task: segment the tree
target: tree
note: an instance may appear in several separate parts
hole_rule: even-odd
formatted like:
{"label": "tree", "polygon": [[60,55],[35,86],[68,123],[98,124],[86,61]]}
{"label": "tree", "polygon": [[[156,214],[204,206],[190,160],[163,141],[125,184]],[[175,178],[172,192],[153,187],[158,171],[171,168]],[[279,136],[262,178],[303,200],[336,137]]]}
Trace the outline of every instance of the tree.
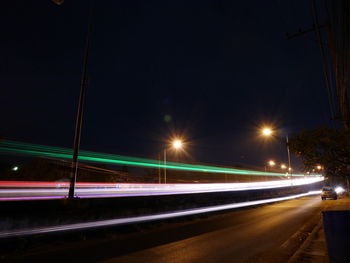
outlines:
{"label": "tree", "polygon": [[291,151],[302,159],[305,169],[309,170],[313,168],[317,165],[322,165],[325,171],[327,176],[340,176],[349,179],[350,177],[350,132],[343,129],[335,129],[324,126],[320,126],[313,130],[305,130],[292,137],[289,142],[289,146]]}

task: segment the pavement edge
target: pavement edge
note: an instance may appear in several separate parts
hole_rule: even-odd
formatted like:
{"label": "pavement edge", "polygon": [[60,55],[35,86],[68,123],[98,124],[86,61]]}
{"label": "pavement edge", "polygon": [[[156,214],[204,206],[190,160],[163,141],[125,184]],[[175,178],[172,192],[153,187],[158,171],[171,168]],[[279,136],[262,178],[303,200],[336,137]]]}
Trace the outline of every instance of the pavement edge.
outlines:
{"label": "pavement edge", "polygon": [[320,217],[319,221],[310,234],[303,243],[298,249],[287,262],[288,263],[300,263],[300,261],[299,259],[304,250],[308,247],[319,231],[321,229],[322,225],[322,220]]}

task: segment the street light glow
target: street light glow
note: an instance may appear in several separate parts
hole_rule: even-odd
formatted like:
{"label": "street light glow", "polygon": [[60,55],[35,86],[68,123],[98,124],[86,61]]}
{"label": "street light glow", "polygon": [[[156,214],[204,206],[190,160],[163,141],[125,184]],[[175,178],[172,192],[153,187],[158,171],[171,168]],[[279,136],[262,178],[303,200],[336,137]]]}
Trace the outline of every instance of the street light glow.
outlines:
{"label": "street light glow", "polygon": [[321,165],[317,165],[316,169],[317,168],[319,170],[323,169],[322,168],[322,166]]}
{"label": "street light glow", "polygon": [[270,136],[272,134],[272,130],[273,129],[266,127],[262,129],[262,134],[265,136]]}
{"label": "street light glow", "polygon": [[267,163],[271,166],[275,166],[276,163],[272,160],[271,160]]}
{"label": "street light glow", "polygon": [[[265,137],[271,137],[271,136],[274,132],[274,130],[269,127],[262,127],[261,130],[261,135]],[[291,174],[292,169],[291,166],[290,152],[289,147],[289,142],[288,135],[286,135],[285,138],[286,138],[286,142],[288,158],[288,170]],[[280,167],[282,168],[280,169],[286,169],[285,165],[284,165]],[[275,130],[276,132],[278,131],[276,130]],[[271,163],[270,165],[272,166]]]}
{"label": "street light glow", "polygon": [[282,164],[281,167],[281,169],[286,169],[287,168],[286,165]]}
{"label": "street light glow", "polygon": [[178,149],[182,148],[182,142],[179,140],[175,140],[172,145],[174,145],[172,146],[176,149]]}

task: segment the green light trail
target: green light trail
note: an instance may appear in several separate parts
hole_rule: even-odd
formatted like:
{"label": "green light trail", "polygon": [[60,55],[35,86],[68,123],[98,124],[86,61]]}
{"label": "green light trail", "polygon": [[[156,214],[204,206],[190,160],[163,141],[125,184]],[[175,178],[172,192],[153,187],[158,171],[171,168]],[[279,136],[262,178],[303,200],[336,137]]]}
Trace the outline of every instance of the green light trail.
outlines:
{"label": "green light trail", "polygon": [[[0,151],[8,153],[36,156],[41,156],[53,158],[68,159],[72,159],[72,150],[67,148],[63,148],[31,144],[9,141],[0,142]],[[78,159],[82,161],[98,163],[105,163],[119,165],[127,165],[139,167],[160,168],[165,168],[164,164],[159,164],[158,160],[154,160],[142,158],[131,157],[100,153],[85,151],[80,151]],[[171,169],[197,172],[218,173],[226,174],[247,175],[280,176],[285,176],[285,173],[278,173],[255,171],[245,170],[230,168],[201,165],[186,164],[182,163],[169,162],[165,165],[167,169]],[[306,176],[302,174],[294,174],[291,176]],[[313,176],[321,176],[319,175],[310,175]]]}

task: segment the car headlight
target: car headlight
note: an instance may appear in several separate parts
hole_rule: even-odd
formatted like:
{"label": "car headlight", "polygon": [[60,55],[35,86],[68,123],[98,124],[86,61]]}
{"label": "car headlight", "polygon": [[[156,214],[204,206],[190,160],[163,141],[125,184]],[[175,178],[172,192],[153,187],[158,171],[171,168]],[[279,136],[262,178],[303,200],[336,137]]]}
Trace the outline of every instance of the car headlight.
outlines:
{"label": "car headlight", "polygon": [[339,186],[335,188],[335,192],[338,194],[342,193],[346,190],[340,186]]}

